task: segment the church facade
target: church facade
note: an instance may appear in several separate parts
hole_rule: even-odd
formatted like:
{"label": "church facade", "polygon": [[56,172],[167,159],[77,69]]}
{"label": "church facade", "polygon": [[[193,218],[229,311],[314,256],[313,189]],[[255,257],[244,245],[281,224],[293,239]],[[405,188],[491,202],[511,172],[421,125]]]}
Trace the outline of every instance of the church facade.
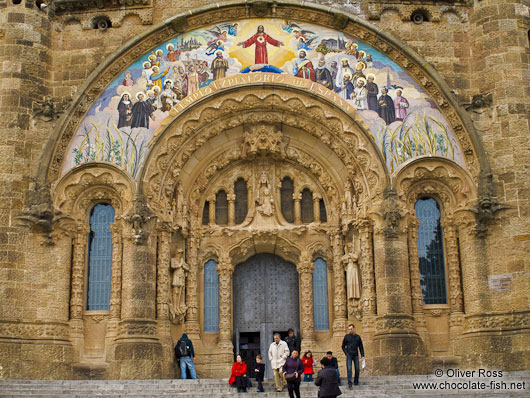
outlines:
{"label": "church facade", "polygon": [[340,344],[350,322],[363,339],[369,375],[430,373],[436,366],[466,369],[521,370],[530,368],[530,264],[529,83],[529,6],[520,1],[408,1],[268,2],[218,2],[166,0],[100,1],[57,0],[45,2],[7,0],[0,3],[1,110],[3,203],[0,229],[0,378],[109,379],[175,378],[174,345],[183,332],[194,342],[198,377],[227,377],[237,352],[251,363],[258,352],[265,356],[273,335],[293,328],[302,339],[302,350],[310,349],[316,358],[331,350],[346,371]]}

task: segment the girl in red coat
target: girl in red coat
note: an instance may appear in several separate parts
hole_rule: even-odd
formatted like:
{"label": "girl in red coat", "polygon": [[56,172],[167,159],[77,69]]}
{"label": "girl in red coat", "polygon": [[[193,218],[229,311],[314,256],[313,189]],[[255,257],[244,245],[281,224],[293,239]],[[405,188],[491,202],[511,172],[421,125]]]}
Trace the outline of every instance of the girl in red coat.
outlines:
{"label": "girl in red coat", "polygon": [[246,380],[247,372],[247,366],[245,362],[243,362],[241,356],[237,354],[236,361],[232,367],[231,376],[228,383],[232,386],[234,383],[237,388],[237,392],[246,392],[247,384],[247,378]]}
{"label": "girl in red coat", "polygon": [[311,382],[313,381],[313,377],[314,371],[313,369],[314,361],[312,357],[312,352],[309,350],[307,350],[302,358],[302,361],[304,369],[304,381],[307,382]]}

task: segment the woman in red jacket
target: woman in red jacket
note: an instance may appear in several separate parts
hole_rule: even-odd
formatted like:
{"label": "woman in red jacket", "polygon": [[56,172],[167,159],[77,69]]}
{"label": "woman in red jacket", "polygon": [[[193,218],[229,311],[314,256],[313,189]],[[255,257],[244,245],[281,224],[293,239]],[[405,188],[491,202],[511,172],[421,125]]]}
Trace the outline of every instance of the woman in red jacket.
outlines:
{"label": "woman in red jacket", "polygon": [[246,392],[247,384],[246,374],[247,372],[247,366],[245,362],[243,362],[241,356],[237,354],[236,361],[232,367],[231,376],[228,383],[232,386],[234,383],[237,388],[237,392]]}
{"label": "woman in red jacket", "polygon": [[312,357],[312,352],[309,350],[307,350],[302,358],[303,365],[304,369],[304,381],[307,382],[312,382],[313,380],[313,376],[314,372],[313,368],[314,364],[314,361]]}

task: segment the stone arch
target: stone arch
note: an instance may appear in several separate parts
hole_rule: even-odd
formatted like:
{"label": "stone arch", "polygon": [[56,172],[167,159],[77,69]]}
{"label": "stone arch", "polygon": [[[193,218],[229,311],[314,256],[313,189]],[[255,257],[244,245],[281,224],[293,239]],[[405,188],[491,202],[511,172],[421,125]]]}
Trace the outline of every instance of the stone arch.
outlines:
{"label": "stone arch", "polygon": [[72,170],[57,182],[52,188],[52,196],[54,200],[55,207],[60,211],[73,217],[80,218],[86,217],[91,208],[97,203],[102,202],[106,202],[112,205],[117,213],[117,216],[125,214],[131,205],[136,191],[136,182],[131,179],[125,172],[111,165],[102,163],[89,163]]}
{"label": "stone arch", "polygon": [[233,244],[227,251],[234,265],[242,263],[257,254],[268,253],[276,255],[280,257],[284,260],[295,264],[299,261],[302,251],[298,244],[285,237],[279,236],[273,231],[262,231],[254,234],[240,241]]}
{"label": "stone arch", "polygon": [[[151,206],[161,210],[168,207],[179,182],[190,191],[201,192],[216,173],[241,158],[241,140],[248,126],[261,125],[282,126],[278,128],[290,143],[278,143],[280,153],[273,155],[297,163],[316,176],[327,191],[335,189],[335,203],[344,196],[343,188],[347,179],[355,188],[357,193],[365,202],[378,196],[388,182],[387,171],[379,153],[360,122],[328,102],[319,98],[315,99],[306,92],[282,85],[222,91],[208,100],[201,101],[183,112],[158,134],[139,177],[140,190],[149,198]],[[216,158],[211,163],[204,161],[200,173],[193,169],[203,157]],[[296,132],[301,132],[300,144],[291,137]],[[327,162],[325,157],[337,159],[336,166]],[[300,109],[304,109],[304,117],[300,116]]]}
{"label": "stone arch", "polygon": [[477,191],[472,179],[468,172],[458,165],[443,158],[430,158],[422,157],[414,160],[400,169],[394,179],[393,183],[398,193],[399,198],[405,202],[408,209],[412,211],[417,200],[423,196],[430,196],[438,200],[442,211],[445,216],[449,216],[459,209],[468,207],[472,207],[473,203],[477,198]]}
{"label": "stone arch", "polygon": [[80,118],[84,116],[94,101],[117,75],[139,56],[174,36],[208,24],[225,21],[229,18],[248,18],[249,14],[255,16],[304,21],[310,23],[317,23],[322,26],[340,30],[364,41],[406,69],[410,75],[428,94],[448,121],[456,135],[464,154],[466,164],[475,182],[479,182],[479,172],[489,173],[489,169],[482,145],[467,115],[460,108],[450,93],[450,89],[433,68],[412,50],[395,39],[358,17],[336,13],[333,8],[305,4],[301,7],[281,2],[263,2],[264,7],[256,7],[243,3],[228,4],[205,7],[190,13],[177,16],[164,22],[127,44],[117,53],[94,72],[73,102],[69,111],[63,118],[58,129],[47,145],[38,174],[38,182],[54,181],[59,178],[66,151],[78,126]]}

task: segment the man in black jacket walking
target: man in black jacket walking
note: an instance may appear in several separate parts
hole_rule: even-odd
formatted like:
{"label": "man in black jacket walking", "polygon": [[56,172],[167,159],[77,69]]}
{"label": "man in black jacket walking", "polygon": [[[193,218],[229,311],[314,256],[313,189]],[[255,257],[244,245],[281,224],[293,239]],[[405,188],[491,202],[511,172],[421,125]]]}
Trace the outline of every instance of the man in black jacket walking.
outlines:
{"label": "man in black jacket walking", "polygon": [[353,323],[348,326],[348,332],[345,336],[342,343],[342,349],[346,356],[348,386],[351,390],[352,386],[352,361],[354,362],[355,370],[354,384],[358,386],[359,374],[359,350],[361,355],[361,359],[364,360],[364,350],[362,342],[361,337],[355,333]]}

